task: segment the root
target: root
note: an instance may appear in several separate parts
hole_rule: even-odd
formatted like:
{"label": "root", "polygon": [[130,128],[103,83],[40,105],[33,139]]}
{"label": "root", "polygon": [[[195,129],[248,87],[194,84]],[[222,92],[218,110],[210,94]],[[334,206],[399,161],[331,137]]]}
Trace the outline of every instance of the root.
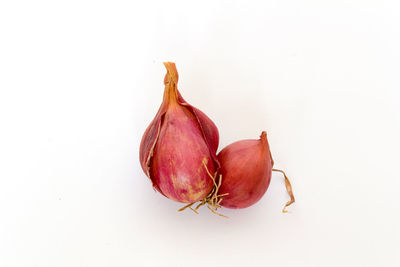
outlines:
{"label": "root", "polygon": [[293,192],[291,184],[284,171],[282,170],[276,169],[272,169],[272,171],[274,171],[279,172],[283,174],[285,179],[285,183],[286,189],[291,199],[285,205],[282,211],[284,213],[288,213],[288,211],[286,209],[288,206],[295,202],[295,198]]}
{"label": "root", "polygon": [[187,205],[178,210],[178,212],[185,210],[186,208],[190,208],[192,210],[196,213],[198,214],[198,212],[191,207],[194,203],[191,203]]}
{"label": "root", "polygon": [[178,210],[178,212],[182,211],[188,208],[189,208],[198,215],[197,209],[198,210],[201,206],[206,205],[208,209],[212,211],[213,213],[222,217],[228,218],[228,217],[216,211],[220,208],[222,208],[220,204],[223,199],[222,197],[228,195],[229,193],[222,194],[218,194],[218,191],[221,185],[222,181],[222,175],[219,176],[218,183],[216,181],[217,171],[213,176],[209,171],[207,167],[205,162],[203,162],[203,164],[207,172],[207,173],[213,182],[214,186],[210,193],[202,200],[200,202],[193,210],[192,206],[197,202],[190,203],[187,205]]}
{"label": "root", "polygon": [[210,211],[219,216],[226,218],[228,218],[228,217],[222,214],[215,211],[214,209],[210,208],[210,207],[208,204],[207,207]]}

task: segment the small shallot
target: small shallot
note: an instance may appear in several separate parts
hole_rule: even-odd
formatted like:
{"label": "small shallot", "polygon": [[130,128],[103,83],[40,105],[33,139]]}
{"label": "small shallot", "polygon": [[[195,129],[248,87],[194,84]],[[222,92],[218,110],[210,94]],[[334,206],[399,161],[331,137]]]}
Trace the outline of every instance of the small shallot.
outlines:
{"label": "small shallot", "polygon": [[266,132],[262,132],[260,139],[256,140],[244,140],[233,143],[224,148],[218,155],[218,159],[221,165],[220,172],[222,179],[222,183],[219,189],[218,193],[224,196],[220,202],[221,206],[234,209],[246,208],[254,204],[261,199],[267,190],[270,183],[272,171],[278,171],[284,174],[286,187],[291,199],[283,208],[283,212],[286,212],[286,207],[295,201],[290,183],[284,172],[273,168],[273,162],[267,138]]}

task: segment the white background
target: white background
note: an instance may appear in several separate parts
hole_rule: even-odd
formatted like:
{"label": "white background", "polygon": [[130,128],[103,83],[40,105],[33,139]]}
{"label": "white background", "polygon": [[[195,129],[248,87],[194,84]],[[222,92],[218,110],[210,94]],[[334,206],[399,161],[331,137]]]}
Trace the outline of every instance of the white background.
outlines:
{"label": "white background", "polygon": [[[78,1],[1,1],[0,9],[0,267],[105,266],[400,266],[399,160],[400,112],[399,94],[400,52],[400,8],[396,1],[310,1],[272,0],[264,1]],[[266,129],[277,167],[286,170],[291,179],[297,202],[289,208],[290,214],[282,214],[281,209],[288,198],[281,175],[274,173],[268,193],[256,205],[244,210],[222,210],[230,219],[219,218],[203,208],[198,216],[188,211],[181,213],[175,211],[182,206],[155,193],[140,167],[138,157],[140,138],[161,104],[165,71],[162,61],[175,61],[180,75],[179,89],[187,101],[202,110],[212,118],[220,130],[220,148],[236,140],[257,137]]]}

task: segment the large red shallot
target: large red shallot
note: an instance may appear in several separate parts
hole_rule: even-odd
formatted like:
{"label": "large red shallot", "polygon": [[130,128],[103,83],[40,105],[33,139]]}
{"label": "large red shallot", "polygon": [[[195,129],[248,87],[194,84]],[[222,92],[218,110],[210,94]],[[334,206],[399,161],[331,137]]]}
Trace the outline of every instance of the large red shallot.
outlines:
{"label": "large red shallot", "polygon": [[201,111],[187,103],[182,97],[177,88],[178,76],[175,64],[171,62],[164,63],[167,70],[164,81],[165,87],[163,101],[155,117],[146,130],[142,138],[139,155],[142,168],[145,173],[150,179],[154,188],[168,198],[183,203],[191,203],[202,200],[213,190],[214,182],[212,178],[219,168],[219,164],[216,156],[219,140],[219,133],[214,123]]}

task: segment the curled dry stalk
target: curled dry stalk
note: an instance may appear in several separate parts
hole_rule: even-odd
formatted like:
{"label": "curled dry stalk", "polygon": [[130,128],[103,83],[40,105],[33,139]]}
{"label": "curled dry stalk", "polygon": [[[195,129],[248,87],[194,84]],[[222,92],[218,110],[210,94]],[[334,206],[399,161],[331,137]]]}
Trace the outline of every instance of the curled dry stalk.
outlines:
{"label": "curled dry stalk", "polygon": [[[283,174],[285,179],[285,186],[288,193],[291,199],[287,202],[282,210],[283,213],[288,213],[287,209],[286,208],[290,205],[295,202],[295,198],[293,192],[291,184],[288,178],[283,170],[277,169],[272,168],[272,172],[273,171],[279,172]],[[270,152],[271,165],[272,167],[274,166],[274,162],[271,151]]]}
{"label": "curled dry stalk", "polygon": [[207,172],[207,173],[212,180],[214,185],[213,188],[209,194],[202,200],[200,202],[193,210],[192,206],[197,202],[190,203],[187,205],[178,210],[178,212],[185,210],[186,208],[190,208],[191,210],[197,214],[199,213],[197,211],[201,206],[206,205],[209,210],[215,214],[220,216],[223,217],[228,218],[228,217],[224,215],[217,212],[218,208],[222,208],[220,204],[223,198],[221,197],[228,195],[229,193],[222,194],[218,194],[218,191],[221,185],[222,181],[222,175],[219,176],[218,183],[216,182],[217,172],[213,176],[209,171],[207,167],[205,162],[203,162],[203,164]]}
{"label": "curled dry stalk", "polygon": [[288,211],[286,209],[288,206],[295,202],[295,198],[293,192],[291,184],[288,178],[283,170],[277,169],[272,169],[272,171],[274,171],[279,172],[283,174],[285,179],[285,183],[286,189],[291,199],[287,202],[282,210],[283,213],[288,213]]}

